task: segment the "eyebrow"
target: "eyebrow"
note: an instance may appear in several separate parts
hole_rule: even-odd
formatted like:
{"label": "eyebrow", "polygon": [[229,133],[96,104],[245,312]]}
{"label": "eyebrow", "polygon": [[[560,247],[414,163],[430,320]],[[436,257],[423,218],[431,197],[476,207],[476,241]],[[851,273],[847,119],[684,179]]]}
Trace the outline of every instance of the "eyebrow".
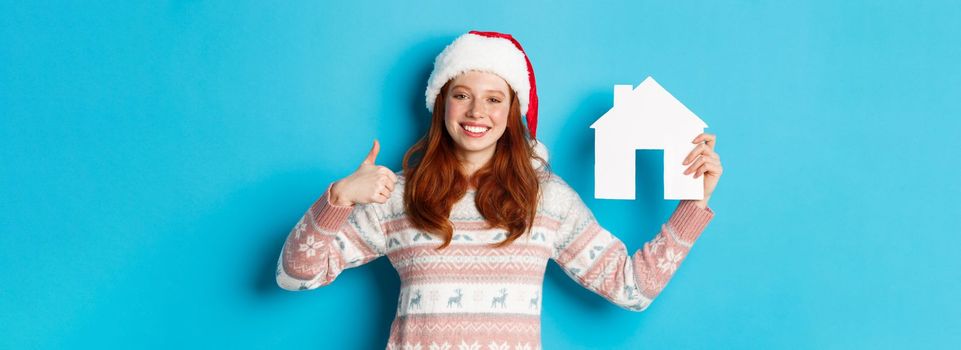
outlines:
{"label": "eyebrow", "polygon": [[[469,91],[473,91],[471,89],[466,86],[458,84],[451,87],[451,91],[452,90],[456,88],[461,88],[465,89]],[[506,96],[502,91],[493,89],[489,89],[485,91],[487,92],[500,94],[502,96]]]}

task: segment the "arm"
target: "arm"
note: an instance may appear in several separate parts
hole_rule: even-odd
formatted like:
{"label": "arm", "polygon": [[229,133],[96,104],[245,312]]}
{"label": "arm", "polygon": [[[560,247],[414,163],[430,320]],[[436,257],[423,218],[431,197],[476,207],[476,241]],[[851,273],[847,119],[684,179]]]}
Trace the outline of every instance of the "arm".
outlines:
{"label": "arm", "polygon": [[655,238],[647,242],[632,255],[628,255],[625,245],[617,238],[598,224],[590,211],[574,191],[570,189],[573,204],[563,219],[559,231],[559,239],[555,243],[555,260],[569,276],[583,286],[626,310],[643,311],[666,285],[689,252],[693,244],[715,214],[710,208],[701,208],[693,201],[681,201],[669,220],[663,225]]}
{"label": "arm", "polygon": [[344,269],[360,266],[385,254],[386,249],[385,238],[381,223],[382,213],[382,206],[376,204],[336,205],[331,202],[331,185],[321,197],[308,209],[288,235],[278,261],[276,272],[277,283],[281,288],[292,291],[313,289],[330,284]]}

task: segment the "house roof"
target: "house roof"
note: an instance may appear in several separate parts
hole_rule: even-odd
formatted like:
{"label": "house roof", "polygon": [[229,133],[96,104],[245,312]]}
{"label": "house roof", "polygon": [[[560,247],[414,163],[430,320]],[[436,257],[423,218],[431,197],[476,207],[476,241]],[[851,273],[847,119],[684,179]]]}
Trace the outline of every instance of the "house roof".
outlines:
{"label": "house roof", "polygon": [[620,91],[629,95],[616,97],[617,104],[610,109],[592,124],[590,128],[627,127],[637,127],[654,125],[663,126],[671,126],[707,128],[707,124],[685,106],[653,79],[650,75],[634,89],[626,89],[615,87],[615,95]]}

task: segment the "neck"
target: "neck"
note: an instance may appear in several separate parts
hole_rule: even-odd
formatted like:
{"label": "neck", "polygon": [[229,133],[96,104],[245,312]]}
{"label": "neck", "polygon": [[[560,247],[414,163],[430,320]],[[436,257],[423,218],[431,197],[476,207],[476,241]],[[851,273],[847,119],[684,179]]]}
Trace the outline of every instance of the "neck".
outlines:
{"label": "neck", "polygon": [[465,176],[470,177],[478,170],[488,163],[493,156],[496,147],[491,147],[490,149],[476,152],[458,152],[457,155],[461,163]]}

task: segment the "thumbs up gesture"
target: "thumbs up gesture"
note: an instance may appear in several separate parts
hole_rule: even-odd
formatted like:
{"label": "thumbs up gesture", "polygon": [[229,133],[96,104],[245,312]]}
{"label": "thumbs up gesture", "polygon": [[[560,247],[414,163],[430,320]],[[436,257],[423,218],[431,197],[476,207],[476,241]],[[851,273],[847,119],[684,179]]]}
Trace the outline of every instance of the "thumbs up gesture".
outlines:
{"label": "thumbs up gesture", "polygon": [[373,146],[365,159],[351,175],[335,182],[331,189],[331,203],[340,206],[349,206],[355,204],[380,203],[386,203],[392,192],[397,179],[396,175],[387,167],[375,165],[375,161],[380,148],[378,140],[374,140]]}

